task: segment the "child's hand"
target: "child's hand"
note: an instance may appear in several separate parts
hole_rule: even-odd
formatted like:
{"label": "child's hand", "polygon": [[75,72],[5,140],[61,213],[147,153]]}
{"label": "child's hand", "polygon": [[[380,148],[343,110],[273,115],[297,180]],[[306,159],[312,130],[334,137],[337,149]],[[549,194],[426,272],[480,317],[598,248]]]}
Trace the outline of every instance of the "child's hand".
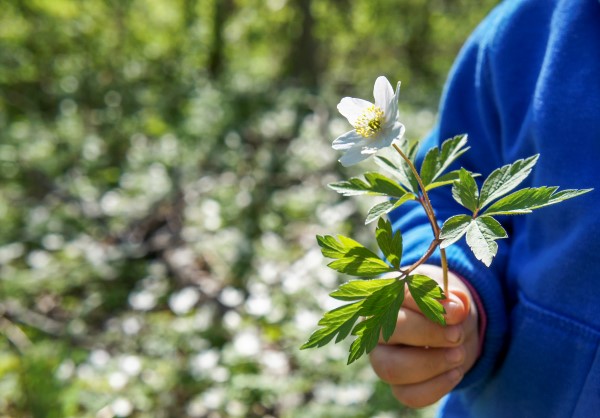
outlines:
{"label": "child's hand", "polygon": [[[443,327],[432,322],[423,316],[408,292],[398,318],[396,329],[387,343],[382,342],[369,354],[373,369],[382,380],[391,385],[393,395],[402,403],[410,407],[417,408],[435,403],[455,387],[476,361],[478,354],[478,326],[477,311],[470,292],[463,282],[455,275],[449,272],[449,286],[450,300],[442,302],[445,306],[447,326]],[[432,265],[424,265],[417,271],[426,275],[441,283],[442,269]]]}

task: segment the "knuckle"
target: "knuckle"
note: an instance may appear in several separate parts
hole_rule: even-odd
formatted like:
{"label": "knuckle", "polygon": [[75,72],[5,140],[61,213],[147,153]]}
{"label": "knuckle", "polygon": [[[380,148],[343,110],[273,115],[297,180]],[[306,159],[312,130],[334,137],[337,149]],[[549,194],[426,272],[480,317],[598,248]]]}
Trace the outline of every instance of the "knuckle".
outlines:
{"label": "knuckle", "polygon": [[396,380],[396,369],[393,362],[385,362],[380,365],[376,371],[376,373],[381,380],[387,383],[394,383]]}
{"label": "knuckle", "polygon": [[385,355],[381,353],[381,347],[377,347],[370,353],[370,360],[371,366],[376,375],[383,381],[388,383],[392,381],[393,372],[392,371],[392,366],[393,362],[389,361],[389,358]]}
{"label": "knuckle", "polygon": [[439,400],[441,396],[432,395],[424,391],[421,393],[416,393],[408,387],[402,386],[393,386],[393,394],[396,399],[401,403],[406,406],[410,408],[416,409],[425,407],[433,404]]}
{"label": "knuckle", "polygon": [[427,374],[430,376],[434,376],[439,373],[441,368],[444,364],[440,357],[436,355],[429,355],[431,356],[427,356],[423,364],[425,369],[427,370]]}

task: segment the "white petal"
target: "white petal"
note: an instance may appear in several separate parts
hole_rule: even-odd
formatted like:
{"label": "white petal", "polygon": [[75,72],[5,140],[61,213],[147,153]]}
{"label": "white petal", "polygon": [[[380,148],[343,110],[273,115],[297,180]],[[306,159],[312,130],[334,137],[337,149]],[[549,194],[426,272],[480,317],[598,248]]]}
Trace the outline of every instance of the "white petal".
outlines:
{"label": "white petal", "polygon": [[375,100],[375,104],[381,108],[386,114],[386,109],[388,109],[393,100],[394,96],[394,91],[390,83],[386,77],[381,76],[376,79],[373,92]]}
{"label": "white petal", "polygon": [[348,150],[338,161],[345,167],[356,164],[368,158],[369,158],[370,154],[362,154],[362,147],[357,146]]}
{"label": "white petal", "polygon": [[345,150],[351,148],[355,146],[362,146],[365,140],[361,135],[357,134],[355,130],[351,130],[340,136],[334,140],[332,144],[332,148],[336,150]]}
{"label": "white petal", "polygon": [[364,111],[368,107],[372,105],[370,102],[361,99],[348,97],[343,97],[337,106],[338,111],[354,126],[356,120]]}
{"label": "white petal", "polygon": [[388,108],[384,110],[385,120],[384,124],[387,125],[397,122],[398,116],[398,98],[400,91],[400,81],[397,84],[396,90],[389,104],[388,103]]}
{"label": "white petal", "polygon": [[369,143],[368,146],[363,149],[363,153],[366,152],[372,153],[376,152],[381,149],[389,147],[396,140],[401,141],[403,137],[405,129],[403,125],[397,122],[391,129],[385,131],[378,137],[374,140]]}
{"label": "white petal", "polygon": [[393,127],[392,130],[393,131],[396,138],[397,139],[398,139],[402,138],[405,132],[405,126],[399,122],[396,122]]}

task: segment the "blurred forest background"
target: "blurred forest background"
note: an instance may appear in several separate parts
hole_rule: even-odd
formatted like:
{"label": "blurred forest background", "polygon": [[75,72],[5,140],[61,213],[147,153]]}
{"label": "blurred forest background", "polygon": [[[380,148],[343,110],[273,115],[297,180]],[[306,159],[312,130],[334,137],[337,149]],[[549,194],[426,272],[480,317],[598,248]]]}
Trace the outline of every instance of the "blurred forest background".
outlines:
{"label": "blurred forest background", "polygon": [[466,37],[497,0],[24,0],[0,1],[0,417],[33,418],[94,417],[381,417],[420,416],[399,406],[372,373],[365,359],[346,367],[347,347],[344,343],[317,350],[298,351],[331,303],[327,295],[343,278],[328,270],[315,242],[314,234],[345,233],[369,241],[372,229],[363,225],[365,209],[358,199],[341,198],[324,185],[353,173],[339,165],[330,141],[350,128],[334,109],[342,95],[371,99],[373,82],[379,74],[403,83],[400,107],[409,138],[421,137],[432,126],[443,82],[455,56]]}

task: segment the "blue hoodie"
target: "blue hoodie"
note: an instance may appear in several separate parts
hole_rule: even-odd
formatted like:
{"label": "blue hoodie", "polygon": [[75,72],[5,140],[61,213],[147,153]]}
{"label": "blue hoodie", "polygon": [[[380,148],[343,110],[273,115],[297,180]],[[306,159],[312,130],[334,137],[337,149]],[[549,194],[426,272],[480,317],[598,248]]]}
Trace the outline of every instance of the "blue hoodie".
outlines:
{"label": "blue hoodie", "polygon": [[[519,187],[554,186],[597,189],[586,195],[521,216],[506,217],[502,220],[510,239],[498,241],[500,249],[490,269],[474,258],[463,240],[447,249],[451,269],[466,278],[480,295],[487,317],[482,355],[456,389],[446,398],[440,413],[442,417],[479,418],[510,417],[600,417],[600,13],[600,2],[596,0],[505,0],[483,21],[464,46],[450,74],[441,103],[439,123],[423,145],[422,150],[460,133],[468,133],[471,149],[459,159],[460,165],[485,177],[495,168],[538,153],[540,158],[530,177]],[[404,264],[411,264],[422,255],[432,239],[430,227],[421,207],[399,209],[391,217],[404,236]],[[466,211],[453,202],[447,189],[430,196],[440,221]],[[439,263],[438,253],[429,261]]]}

